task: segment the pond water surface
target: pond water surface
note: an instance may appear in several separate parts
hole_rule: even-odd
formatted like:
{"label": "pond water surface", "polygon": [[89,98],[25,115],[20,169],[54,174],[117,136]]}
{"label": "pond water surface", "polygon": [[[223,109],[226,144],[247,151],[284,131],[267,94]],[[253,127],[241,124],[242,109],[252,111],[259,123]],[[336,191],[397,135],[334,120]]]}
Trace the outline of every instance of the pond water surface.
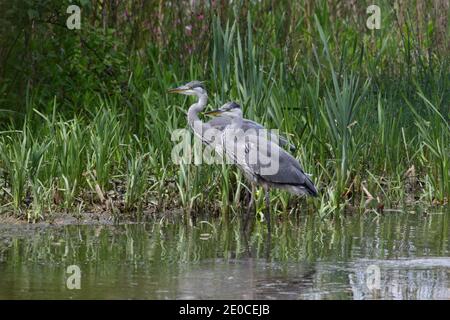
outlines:
{"label": "pond water surface", "polygon": [[[247,237],[242,233],[239,221],[235,220],[228,222],[210,219],[197,222],[193,228],[180,223],[171,223],[166,220],[136,224],[47,226],[43,225],[0,225],[0,299],[399,299],[450,299],[450,249],[449,210],[441,212],[424,214],[407,212],[401,213],[354,215],[332,220],[321,220],[313,215],[277,222],[269,244],[264,224],[256,223]],[[69,289],[67,283],[73,272],[70,265],[76,265],[80,271],[80,289]]]}

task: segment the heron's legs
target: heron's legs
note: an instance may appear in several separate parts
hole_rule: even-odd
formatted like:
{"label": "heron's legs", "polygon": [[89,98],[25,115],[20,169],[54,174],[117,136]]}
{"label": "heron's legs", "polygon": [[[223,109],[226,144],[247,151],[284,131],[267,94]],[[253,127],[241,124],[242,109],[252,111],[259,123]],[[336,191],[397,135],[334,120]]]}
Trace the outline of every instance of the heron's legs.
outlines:
{"label": "heron's legs", "polygon": [[247,209],[246,215],[244,219],[244,221],[243,230],[246,231],[249,219],[250,219],[251,215],[252,208],[254,207],[254,203],[255,197],[254,199],[255,190],[255,186],[252,182],[251,184],[250,197]]}
{"label": "heron's legs", "polygon": [[270,195],[268,187],[264,187],[265,193],[266,214],[266,216],[265,217],[267,222],[268,232],[269,238],[271,234],[271,230],[270,209]]}
{"label": "heron's legs", "polygon": [[269,189],[266,185],[264,188],[265,193],[266,211],[266,216],[265,216],[267,221],[268,233],[266,245],[266,258],[269,262],[270,258],[271,246],[271,231],[270,202],[270,198]]}

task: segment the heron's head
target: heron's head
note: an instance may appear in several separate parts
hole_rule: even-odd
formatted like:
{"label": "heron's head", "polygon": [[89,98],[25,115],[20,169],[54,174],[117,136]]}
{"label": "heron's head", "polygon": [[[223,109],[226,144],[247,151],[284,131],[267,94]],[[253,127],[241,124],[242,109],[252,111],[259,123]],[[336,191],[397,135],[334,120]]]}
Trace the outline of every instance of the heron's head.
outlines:
{"label": "heron's head", "polygon": [[177,93],[187,95],[196,95],[198,96],[206,94],[206,91],[204,86],[202,82],[195,80],[184,85],[174,88],[168,90],[169,93]]}
{"label": "heron's head", "polygon": [[210,111],[205,113],[205,115],[214,116],[222,115],[233,119],[234,118],[241,118],[243,117],[242,113],[242,109],[240,105],[234,102],[228,102],[218,109],[216,110]]}

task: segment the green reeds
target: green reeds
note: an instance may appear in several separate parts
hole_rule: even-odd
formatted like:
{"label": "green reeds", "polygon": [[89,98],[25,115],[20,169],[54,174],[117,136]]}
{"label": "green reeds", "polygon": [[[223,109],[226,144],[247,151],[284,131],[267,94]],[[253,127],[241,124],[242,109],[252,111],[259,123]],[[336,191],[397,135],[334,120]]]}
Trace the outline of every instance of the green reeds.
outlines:
{"label": "green reeds", "polygon": [[420,91],[418,95],[422,100],[425,107],[425,115],[422,115],[420,111],[416,110],[409,100],[405,96],[405,101],[414,115],[415,121],[419,136],[420,146],[418,157],[423,161],[428,171],[425,182],[427,199],[431,201],[436,200],[440,203],[447,201],[450,194],[450,155],[449,151],[450,139],[450,127],[449,122],[433,103],[423,95]]}

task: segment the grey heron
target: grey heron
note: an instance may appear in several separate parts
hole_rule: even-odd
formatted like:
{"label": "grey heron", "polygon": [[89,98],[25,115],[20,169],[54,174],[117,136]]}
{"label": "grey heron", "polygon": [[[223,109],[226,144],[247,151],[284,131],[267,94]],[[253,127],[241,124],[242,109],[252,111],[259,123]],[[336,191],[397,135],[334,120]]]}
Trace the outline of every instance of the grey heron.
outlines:
{"label": "grey heron", "polygon": [[[223,149],[225,153],[243,172],[245,176],[252,186],[251,197],[248,207],[247,218],[254,204],[254,185],[261,185],[265,191],[266,219],[268,225],[269,235],[271,230],[270,223],[270,199],[269,188],[274,188],[283,189],[295,195],[307,195],[315,197],[319,194],[314,184],[308,176],[303,170],[299,162],[290,154],[275,143],[263,136],[250,130],[243,130],[243,116],[241,107],[236,103],[232,103],[213,111],[207,112],[208,115],[221,115],[230,118],[231,122],[223,131],[222,136]],[[277,164],[275,170],[263,170],[262,158],[268,158]]]}

